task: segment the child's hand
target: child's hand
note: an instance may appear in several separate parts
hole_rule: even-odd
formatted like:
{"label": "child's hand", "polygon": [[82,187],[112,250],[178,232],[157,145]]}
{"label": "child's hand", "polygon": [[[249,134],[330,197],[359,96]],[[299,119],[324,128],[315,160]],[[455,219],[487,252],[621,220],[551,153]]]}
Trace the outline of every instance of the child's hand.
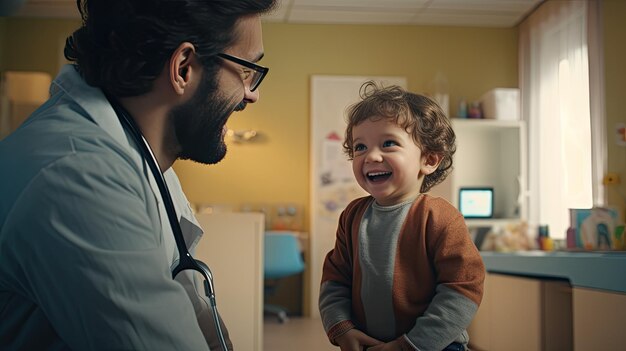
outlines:
{"label": "child's hand", "polygon": [[335,339],[335,340],[340,347],[341,351],[361,351],[363,346],[371,346],[380,344],[382,342],[369,336],[357,329],[352,329]]}
{"label": "child's hand", "polygon": [[402,349],[402,345],[397,341],[399,340],[395,340],[390,342],[382,344],[379,344],[375,346],[367,348],[367,351],[401,351]]}

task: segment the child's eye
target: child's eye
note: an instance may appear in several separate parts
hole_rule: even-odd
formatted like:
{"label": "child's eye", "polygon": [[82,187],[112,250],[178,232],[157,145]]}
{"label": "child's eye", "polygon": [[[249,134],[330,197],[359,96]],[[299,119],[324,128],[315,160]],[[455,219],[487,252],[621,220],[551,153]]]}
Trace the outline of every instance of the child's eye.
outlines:
{"label": "child's eye", "polygon": [[387,147],[396,146],[399,144],[392,140],[388,140],[383,143],[383,147]]}
{"label": "child's eye", "polygon": [[354,152],[358,152],[363,151],[367,148],[366,147],[364,144],[355,144],[353,148]]}

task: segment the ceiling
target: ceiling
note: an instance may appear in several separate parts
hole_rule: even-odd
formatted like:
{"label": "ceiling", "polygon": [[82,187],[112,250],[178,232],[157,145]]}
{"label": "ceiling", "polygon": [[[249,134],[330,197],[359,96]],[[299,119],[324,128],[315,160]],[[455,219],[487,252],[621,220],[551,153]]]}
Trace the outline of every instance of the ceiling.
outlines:
{"label": "ceiling", "polygon": [[[266,15],[264,19],[271,22],[294,23],[342,24],[372,24],[417,25],[473,26],[488,27],[510,27],[517,24],[544,0],[278,0],[280,5],[273,13]],[[26,4],[17,12],[16,16],[23,17],[67,18],[78,18],[75,0],[26,0]]]}

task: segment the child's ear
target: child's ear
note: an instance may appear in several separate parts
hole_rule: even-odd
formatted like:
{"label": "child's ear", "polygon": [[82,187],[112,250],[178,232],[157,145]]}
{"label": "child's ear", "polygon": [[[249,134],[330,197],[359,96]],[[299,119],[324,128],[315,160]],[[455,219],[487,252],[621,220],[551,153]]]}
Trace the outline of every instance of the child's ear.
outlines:
{"label": "child's ear", "polygon": [[423,175],[428,175],[434,172],[438,167],[442,159],[441,155],[434,153],[430,153],[428,154],[422,155],[421,159],[421,163],[420,170]]}

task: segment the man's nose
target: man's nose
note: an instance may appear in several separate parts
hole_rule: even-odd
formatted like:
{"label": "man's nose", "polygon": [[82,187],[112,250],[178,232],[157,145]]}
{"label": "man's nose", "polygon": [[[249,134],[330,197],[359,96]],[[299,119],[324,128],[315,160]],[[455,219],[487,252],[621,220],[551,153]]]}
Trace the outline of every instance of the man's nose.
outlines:
{"label": "man's nose", "polygon": [[245,101],[248,103],[254,103],[258,101],[260,94],[259,89],[254,90],[256,91],[251,92],[249,87],[246,87],[245,89],[244,100]]}

